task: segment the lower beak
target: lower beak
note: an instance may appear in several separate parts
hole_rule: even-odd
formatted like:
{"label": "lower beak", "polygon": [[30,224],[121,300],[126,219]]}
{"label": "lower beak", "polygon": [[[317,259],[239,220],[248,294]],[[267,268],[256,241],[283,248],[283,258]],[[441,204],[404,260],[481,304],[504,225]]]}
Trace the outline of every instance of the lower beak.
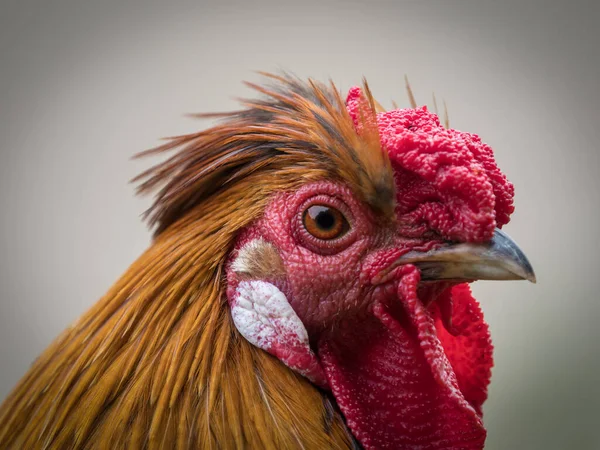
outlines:
{"label": "lower beak", "polygon": [[421,281],[442,281],[503,280],[527,280],[535,283],[536,279],[533,268],[525,255],[515,242],[507,234],[496,228],[493,238],[489,241],[481,244],[469,243],[448,244],[434,250],[423,252],[412,251],[403,255],[376,277],[381,279],[395,267],[406,264],[412,264],[421,270]]}

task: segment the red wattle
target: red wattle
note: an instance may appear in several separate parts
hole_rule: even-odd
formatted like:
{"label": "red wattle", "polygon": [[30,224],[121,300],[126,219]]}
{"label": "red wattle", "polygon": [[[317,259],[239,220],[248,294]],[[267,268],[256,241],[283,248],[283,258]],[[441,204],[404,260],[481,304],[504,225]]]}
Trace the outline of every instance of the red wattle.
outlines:
{"label": "red wattle", "polygon": [[436,323],[437,335],[443,346],[446,355],[452,366],[462,393],[467,401],[474,407],[478,414],[482,415],[482,405],[487,398],[487,387],[490,381],[493,362],[493,348],[488,327],[484,320],[482,311],[477,301],[472,296],[468,284],[461,284],[452,288],[451,292],[452,304],[452,328],[457,331],[455,336],[448,332],[441,317],[437,314]]}
{"label": "red wattle", "polygon": [[408,268],[399,286],[398,301],[388,306],[381,304],[374,305],[373,315],[359,323],[344,323],[330,335],[320,339],[318,352],[332,391],[353,433],[366,449],[483,449],[486,434],[480,416],[463,395],[456,375],[437,335],[436,319],[440,318],[430,312],[417,297],[418,272],[413,266]]}

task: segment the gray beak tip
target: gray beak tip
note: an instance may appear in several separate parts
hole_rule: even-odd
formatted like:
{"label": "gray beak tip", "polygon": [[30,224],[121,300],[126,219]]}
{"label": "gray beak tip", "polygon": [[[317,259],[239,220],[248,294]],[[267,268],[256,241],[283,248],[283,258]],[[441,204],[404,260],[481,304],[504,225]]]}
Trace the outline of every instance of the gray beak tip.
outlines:
{"label": "gray beak tip", "polygon": [[527,276],[525,279],[528,281],[529,281],[534,284],[538,283],[537,282],[536,276],[534,272],[532,270]]}
{"label": "gray beak tip", "polygon": [[526,276],[525,279],[526,280],[534,284],[538,283],[537,282],[535,273],[532,272]]}

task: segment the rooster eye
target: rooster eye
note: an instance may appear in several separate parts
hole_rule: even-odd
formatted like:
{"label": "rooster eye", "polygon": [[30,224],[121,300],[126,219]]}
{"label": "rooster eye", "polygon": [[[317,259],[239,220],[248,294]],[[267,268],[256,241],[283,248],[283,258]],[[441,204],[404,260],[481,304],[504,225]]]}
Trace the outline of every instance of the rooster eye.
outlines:
{"label": "rooster eye", "polygon": [[313,205],[306,209],[303,215],[303,223],[306,230],[315,237],[322,240],[331,240],[340,237],[349,230],[349,223],[341,212],[332,207],[324,205]]}

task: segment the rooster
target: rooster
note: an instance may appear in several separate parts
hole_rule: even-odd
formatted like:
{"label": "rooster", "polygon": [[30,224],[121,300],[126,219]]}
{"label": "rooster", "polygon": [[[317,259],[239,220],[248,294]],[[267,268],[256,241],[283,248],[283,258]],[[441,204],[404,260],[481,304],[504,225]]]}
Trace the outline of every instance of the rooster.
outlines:
{"label": "rooster", "polygon": [[479,279],[535,281],[533,269],[520,249],[501,229],[513,211],[513,187],[496,165],[491,148],[476,135],[447,128],[425,106],[385,111],[373,98],[366,81],[343,98],[335,86],[289,76],[267,74],[267,83],[249,85],[261,94],[257,100],[243,100],[241,111],[204,115],[221,121],[205,131],[178,137],[141,155],[171,153],[169,158],[137,177],[139,192],[157,195],[145,217],[156,232],[151,246],[89,311],[59,336],[36,361],[0,408],[0,449],[178,448],[327,449],[482,449],[486,437],[481,415],[493,362],[489,330],[467,283]]}

